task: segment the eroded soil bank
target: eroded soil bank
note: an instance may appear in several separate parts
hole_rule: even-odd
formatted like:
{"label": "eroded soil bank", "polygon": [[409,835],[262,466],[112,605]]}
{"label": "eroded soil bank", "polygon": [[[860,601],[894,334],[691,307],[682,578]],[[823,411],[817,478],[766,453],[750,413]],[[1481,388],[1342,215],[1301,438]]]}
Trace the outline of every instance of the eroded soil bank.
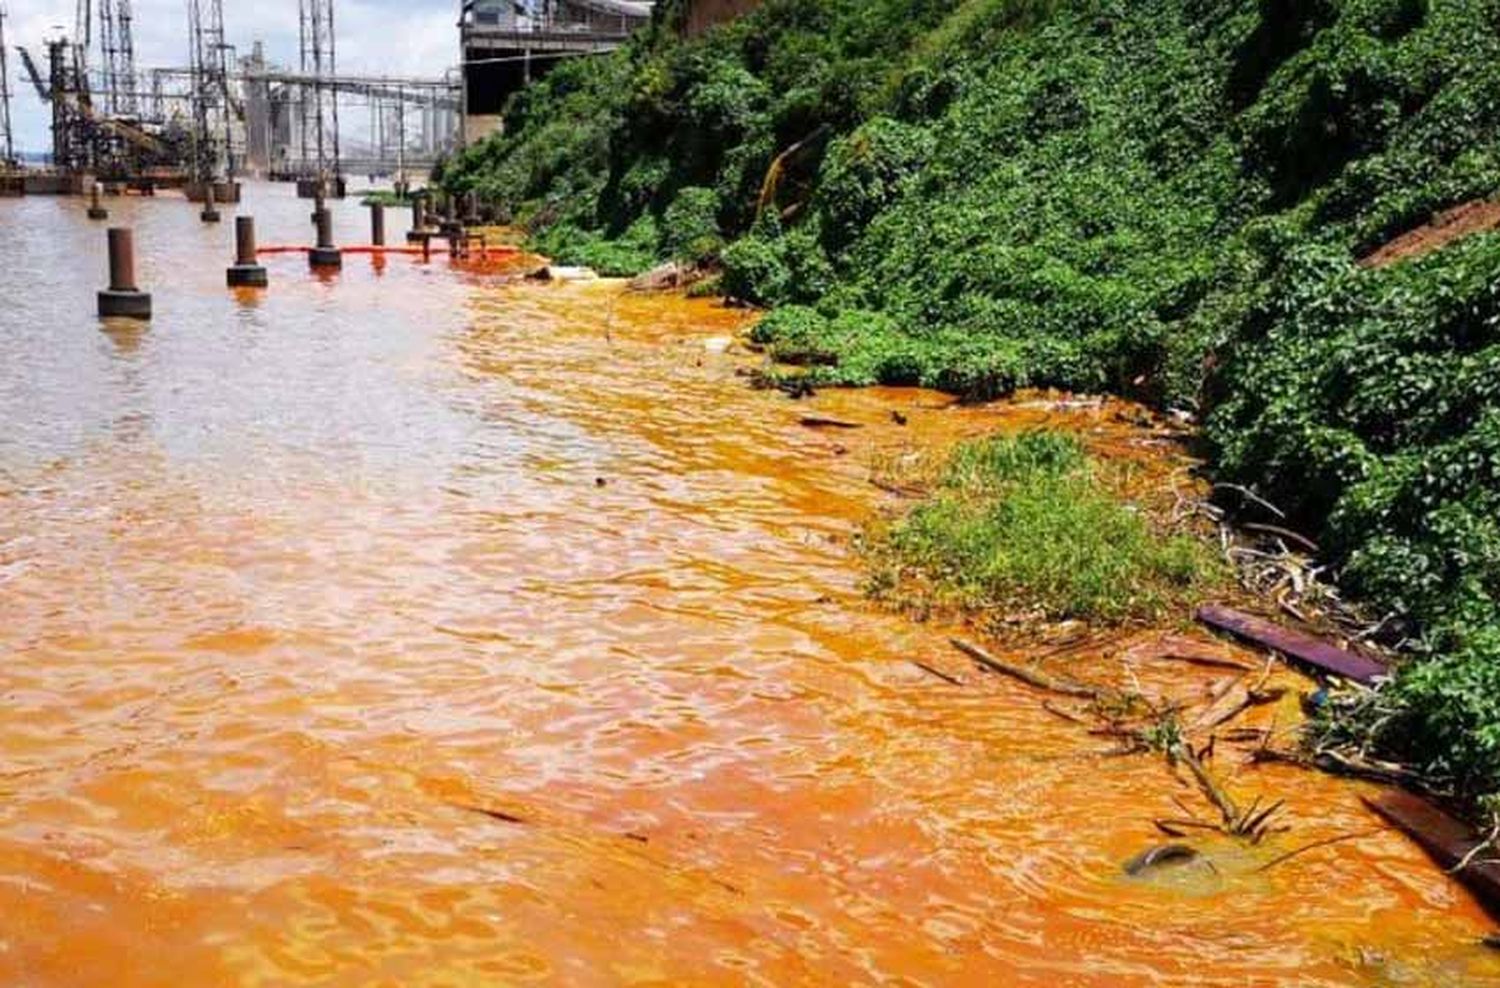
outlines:
{"label": "eroded soil bank", "polygon": [[[947,646],[946,630],[875,610],[864,600],[850,536],[891,497],[870,483],[871,466],[900,452],[1040,424],[1083,432],[1095,453],[1138,457],[1165,480],[1189,465],[1178,448],[1123,407],[1033,399],[973,408],[912,389],[825,392],[803,403],[746,387],[744,354],[718,352],[745,317],[705,302],[625,296],[616,283],[538,285],[507,281],[516,271],[351,263],[336,281],[310,280],[297,258],[272,259],[273,290],[257,301],[224,296],[219,269],[195,274],[192,220],[140,215],[161,316],[148,329],[98,328],[82,302],[61,326],[20,305],[0,336],[0,415],[16,425],[0,442],[0,693],[7,705],[0,738],[0,982],[45,985],[847,984],[1500,984],[1500,957],[1477,944],[1489,926],[1472,901],[1398,834],[1377,831],[1257,873],[1277,856],[1316,840],[1379,830],[1354,784],[1274,765],[1246,769],[1229,743],[1214,764],[1238,796],[1286,799],[1289,831],[1252,850],[1219,837],[1193,841],[1212,863],[1130,880],[1121,864],[1162,839],[1151,820],[1208,808],[1156,755],[1110,757],[1113,744],[1046,710],[1026,686],[978,672]],[[1202,698],[1230,671],[1160,659],[1160,653],[1199,649],[1260,669],[1261,657],[1180,627],[1081,642],[1046,665],[1157,695]],[[52,251],[89,251],[87,229],[57,246],[0,242],[0,286],[11,299],[23,274],[59,297],[84,294]],[[263,227],[301,230],[301,203],[260,199]],[[801,425],[809,413],[861,424],[835,433]],[[1289,724],[1293,708],[1265,707],[1245,725]],[[914,658],[951,674],[958,687],[917,668]]]}

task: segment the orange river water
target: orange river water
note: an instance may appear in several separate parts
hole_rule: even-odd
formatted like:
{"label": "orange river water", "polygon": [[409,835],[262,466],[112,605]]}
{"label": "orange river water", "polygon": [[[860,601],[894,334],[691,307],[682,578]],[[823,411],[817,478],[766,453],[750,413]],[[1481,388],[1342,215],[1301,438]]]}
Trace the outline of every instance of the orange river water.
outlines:
{"label": "orange river water", "polygon": [[[223,289],[232,228],[200,225],[194,207],[169,198],[110,202],[115,221],[134,225],[158,316],[148,327],[98,322],[92,296],[103,280],[103,233],[71,199],[0,200],[0,985],[15,986],[552,985],[1500,985],[1500,954],[1478,943],[1493,927],[1465,892],[1360,805],[1361,785],[1219,755],[1215,766],[1240,795],[1286,799],[1288,832],[1255,849],[1223,839],[1197,841],[1214,866],[1131,880],[1120,863],[1161,840],[1150,820],[1207,807],[1157,756],[1105,757],[1108,742],[1044,710],[1032,689],[974,671],[930,628],[866,604],[850,535],[892,500],[868,481],[878,459],[988,431],[1048,422],[1179,470],[1182,455],[1104,409],[1033,401],[960,409],[938,394],[901,390],[822,394],[802,403],[745,386],[746,355],[717,352],[747,317],[709,303],[625,295],[618,283],[544,285],[516,280],[517,268],[352,257],[340,276],[313,278],[299,256],[268,257],[273,287],[261,296]],[[263,243],[305,242],[308,206],[280,187],[249,187]],[[1201,689],[1211,670],[1146,661],[1128,672],[1148,689]],[[1321,838],[1367,833],[1259,873],[1269,859]],[[834,434],[798,424],[810,412],[866,425]],[[340,240],[364,240],[361,210],[339,206]],[[1113,647],[1079,660],[1103,677],[1122,663]],[[913,666],[915,658],[964,680],[955,687]]]}

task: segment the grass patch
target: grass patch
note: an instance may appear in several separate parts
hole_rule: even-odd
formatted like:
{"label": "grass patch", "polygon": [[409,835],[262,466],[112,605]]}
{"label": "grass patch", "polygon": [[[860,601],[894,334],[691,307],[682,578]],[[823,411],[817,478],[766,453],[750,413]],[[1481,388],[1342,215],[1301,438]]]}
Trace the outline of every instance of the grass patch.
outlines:
{"label": "grass patch", "polygon": [[956,609],[1001,624],[1035,620],[1078,620],[1107,624],[1160,619],[1188,605],[1224,575],[1215,553],[1191,535],[1164,531],[1143,510],[1119,498],[1115,468],[1090,458],[1075,438],[1056,432],[1033,432],[1011,437],[995,437],[963,444],[939,467],[931,492],[919,505],[894,522],[878,524],[867,533],[866,547],[874,568],[869,590],[875,598],[912,610]]}
{"label": "grass patch", "polygon": [[413,190],[406,196],[402,196],[393,190],[380,189],[367,191],[361,199],[361,205],[366,206],[380,205],[393,208],[410,207],[418,197],[425,194],[425,190]]}

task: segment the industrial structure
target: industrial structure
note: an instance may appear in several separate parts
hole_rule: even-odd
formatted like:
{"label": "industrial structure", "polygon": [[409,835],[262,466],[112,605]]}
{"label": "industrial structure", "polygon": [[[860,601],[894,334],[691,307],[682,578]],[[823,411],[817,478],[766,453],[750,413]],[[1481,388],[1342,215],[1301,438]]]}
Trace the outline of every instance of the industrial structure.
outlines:
{"label": "industrial structure", "polygon": [[[190,47],[190,102],[192,119],[189,173],[195,186],[232,178],[236,174],[227,50],[224,34],[222,0],[188,0]],[[114,0],[124,6],[129,0]],[[107,6],[112,0],[101,0]]]}
{"label": "industrial structure", "polygon": [[[77,0],[72,34],[46,39],[41,60],[25,49],[17,49],[37,97],[50,106],[52,119],[52,169],[29,176],[32,191],[82,192],[95,178],[122,188],[184,187],[196,199],[211,182],[221,203],[237,197],[236,178],[248,174],[298,182],[304,194],[342,194],[345,173],[395,176],[425,170],[457,145],[461,105],[459,78],[424,79],[338,75],[334,0],[298,0],[300,47],[295,70],[271,65],[258,42],[249,56],[239,57],[224,35],[223,0],[183,0],[187,15],[187,67],[137,67],[134,39],[137,23],[131,0]],[[341,109],[369,109],[370,134],[349,136],[341,128]],[[9,138],[9,100],[0,98],[4,136]],[[6,54],[0,21],[0,68]],[[0,96],[8,96],[9,88],[0,82]]]}
{"label": "industrial structure", "polygon": [[333,0],[299,0],[300,73],[312,81],[300,87],[299,183],[307,192],[310,185],[313,190],[325,191],[332,187],[337,195],[342,195],[342,167],[340,161],[338,106],[337,93],[328,89],[327,80],[336,74],[337,59]]}
{"label": "industrial structure", "polygon": [[11,97],[5,27],[6,11],[3,4],[0,4],[0,172],[8,172],[17,166],[12,126],[11,107]]}
{"label": "industrial structure", "polygon": [[621,46],[635,30],[649,23],[655,3],[644,0],[465,0],[461,9],[462,82],[465,144],[472,142],[498,130],[504,106],[510,96],[566,58],[607,52]]}

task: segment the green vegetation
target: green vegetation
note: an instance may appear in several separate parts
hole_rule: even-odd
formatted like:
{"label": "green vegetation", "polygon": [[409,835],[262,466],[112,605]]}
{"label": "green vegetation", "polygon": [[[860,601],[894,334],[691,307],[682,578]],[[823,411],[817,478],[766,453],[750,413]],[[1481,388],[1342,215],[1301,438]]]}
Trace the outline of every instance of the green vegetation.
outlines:
{"label": "green vegetation", "polygon": [[1060,433],[1035,432],[1013,437],[996,437],[960,445],[942,469],[932,496],[895,523],[871,530],[867,549],[875,568],[871,588],[877,597],[920,609],[948,606],[1010,620],[1018,616],[1116,623],[1137,619],[1158,619],[1186,604],[1222,574],[1210,548],[1193,536],[1159,532],[1142,512],[1119,498],[1101,465],[1090,461],[1075,438]]}
{"label": "green vegetation", "polygon": [[380,205],[388,207],[401,207],[410,206],[416,197],[421,194],[424,190],[414,190],[408,197],[403,197],[393,190],[381,189],[374,189],[365,193],[361,200],[362,206]]}
{"label": "green vegetation", "polygon": [[1202,413],[1215,465],[1227,479],[1255,487],[1321,542],[1349,588],[1392,620],[1386,630],[1418,654],[1387,696],[1396,707],[1370,725],[1383,745],[1471,795],[1500,791],[1500,234],[1384,270],[1361,269],[1356,259],[1442,208],[1500,192],[1500,0],[770,0],[754,14],[689,43],[676,37],[669,3],[653,28],[611,59],[569,62],[512,102],[504,134],[456,158],[443,178],[452,190],[478,189],[560,258],[632,272],[668,256],[720,263],[723,292],[776,309],[755,337],[795,373],[829,384],[920,383],[983,399],[1029,384],[1116,392]]}

